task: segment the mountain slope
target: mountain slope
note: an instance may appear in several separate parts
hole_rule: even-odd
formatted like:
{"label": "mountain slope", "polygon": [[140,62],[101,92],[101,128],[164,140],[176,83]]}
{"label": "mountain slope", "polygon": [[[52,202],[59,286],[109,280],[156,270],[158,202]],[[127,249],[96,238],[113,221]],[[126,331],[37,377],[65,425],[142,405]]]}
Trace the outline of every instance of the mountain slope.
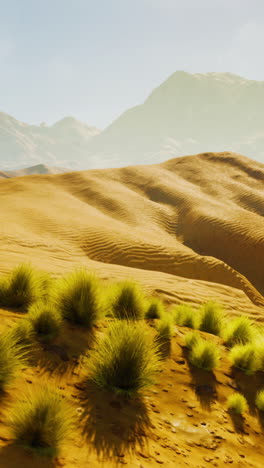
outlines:
{"label": "mountain slope", "polygon": [[264,265],[264,194],[263,190],[264,166],[245,157],[231,153],[210,153],[173,159],[162,164],[69,173],[58,175],[40,175],[0,180],[1,215],[4,222],[1,226],[1,256],[0,271],[7,271],[20,261],[30,259],[33,263],[57,274],[83,264],[95,270],[104,278],[114,278],[133,277],[144,284],[148,290],[154,290],[170,302],[188,301],[199,304],[210,296],[219,300],[231,311],[249,313],[263,319],[264,289],[263,281]]}
{"label": "mountain slope", "polygon": [[39,164],[34,166],[15,171],[0,171],[0,179],[3,178],[19,177],[28,175],[37,174],[57,174],[67,172],[70,170],[65,168],[49,167],[43,164]]}
{"label": "mountain slope", "polygon": [[252,81],[227,73],[190,74],[178,71],[156,89],[152,93],[142,105],[129,109],[99,135],[90,142],[89,149],[88,167],[114,167],[126,164],[144,164],[164,161],[166,158],[208,151],[233,151],[248,155],[253,158],[264,162],[264,132],[263,128],[264,112],[263,104],[264,100],[264,82]]}
{"label": "mountain slope", "polygon": [[78,167],[78,162],[86,158],[87,146],[90,139],[99,133],[98,129],[86,125],[78,121],[71,117],[67,117],[51,126],[42,125],[38,126],[30,125],[23,123],[4,113],[0,113],[0,167],[2,171],[17,170],[22,167],[34,166],[40,164],[44,164],[49,166]]}
{"label": "mountain slope", "polygon": [[161,162],[168,158],[208,151],[232,151],[248,155],[257,160],[264,162],[264,109],[262,104],[264,100],[264,82],[249,80],[227,73],[190,74],[185,72],[178,71],[153,91],[143,104],[126,111],[102,132],[93,127],[89,127],[71,117],[67,117],[51,126],[38,126],[26,125],[5,114],[0,113],[0,167],[2,171],[11,170],[41,164],[52,166],[68,167],[76,170],[94,168],[119,167],[126,165],[145,164]]}

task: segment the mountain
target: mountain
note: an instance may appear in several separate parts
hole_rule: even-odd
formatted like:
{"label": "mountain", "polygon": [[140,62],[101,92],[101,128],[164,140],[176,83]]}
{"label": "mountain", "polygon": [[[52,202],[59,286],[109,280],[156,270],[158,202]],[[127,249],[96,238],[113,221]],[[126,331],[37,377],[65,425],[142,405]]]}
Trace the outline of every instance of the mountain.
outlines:
{"label": "mountain", "polygon": [[164,161],[167,158],[209,151],[232,151],[245,154],[257,160],[264,162],[264,82],[248,80],[229,73],[190,74],[182,71],[178,71],[151,93],[143,104],[128,110],[90,142],[87,160],[87,167],[112,167],[133,164],[144,164]]}
{"label": "mountain", "polygon": [[69,169],[63,168],[53,167],[49,167],[45,165],[41,164],[33,166],[30,167],[15,171],[0,171],[0,178],[7,178],[18,177],[35,174],[58,174],[62,173],[69,172]]}
{"label": "mountain", "polygon": [[83,169],[121,167],[127,165],[157,163],[172,157],[214,151],[232,151],[247,155],[254,159],[264,162],[264,82],[248,80],[229,73],[192,74],[181,71],[177,71],[151,93],[143,104],[132,108],[125,112],[102,132],[76,120],[72,117],[67,117],[51,126],[42,125],[35,126],[22,123],[5,114],[0,114],[0,170],[5,171],[41,164],[51,167],[61,166],[77,170]]}
{"label": "mountain", "polygon": [[78,121],[72,117],[67,117],[51,126],[47,126],[43,124],[39,126],[25,124],[4,113],[0,113],[0,168],[2,171],[17,170],[24,167],[41,165],[58,166],[73,168],[78,167],[78,161],[86,159],[87,147],[90,139],[99,133],[99,130]]}

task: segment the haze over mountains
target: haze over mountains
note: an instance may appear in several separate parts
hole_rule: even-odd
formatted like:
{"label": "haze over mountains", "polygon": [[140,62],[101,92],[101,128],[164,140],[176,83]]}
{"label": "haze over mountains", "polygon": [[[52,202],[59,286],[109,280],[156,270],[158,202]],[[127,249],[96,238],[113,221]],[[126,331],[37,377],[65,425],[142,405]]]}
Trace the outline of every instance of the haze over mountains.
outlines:
{"label": "haze over mountains", "polygon": [[117,167],[138,164],[145,164],[161,162],[169,158],[206,151],[233,151],[244,154],[254,159],[264,162],[264,82],[249,80],[227,73],[190,74],[185,72],[178,71],[152,92],[143,104],[132,108],[125,112],[102,132],[95,128],[80,122],[71,117],[67,117],[51,126],[36,126],[24,124],[5,114],[0,114],[0,170],[14,170],[39,164],[77,169]]}
{"label": "haze over mountains", "polygon": [[39,174],[37,175],[44,174],[58,174],[62,173],[67,172],[70,170],[65,168],[49,167],[43,164],[39,164],[34,166],[22,169],[15,171],[0,171],[0,179],[5,179],[15,177],[30,175]]}
{"label": "haze over mountains", "polygon": [[30,166],[42,165],[67,167],[74,169],[79,160],[85,160],[87,153],[88,142],[91,138],[99,133],[99,130],[78,121],[72,117],[67,117],[63,119],[51,126],[47,126],[43,124],[39,126],[25,124],[6,114],[0,112],[0,168],[2,171],[11,170],[16,170]]}

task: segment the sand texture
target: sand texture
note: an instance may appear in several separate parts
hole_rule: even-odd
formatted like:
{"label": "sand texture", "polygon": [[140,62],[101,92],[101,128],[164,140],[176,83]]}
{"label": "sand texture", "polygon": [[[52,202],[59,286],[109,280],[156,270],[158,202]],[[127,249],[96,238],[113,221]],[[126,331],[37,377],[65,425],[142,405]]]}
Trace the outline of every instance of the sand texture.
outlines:
{"label": "sand texture", "polygon": [[[0,180],[0,273],[6,273],[19,263],[27,261],[57,276],[76,267],[85,266],[94,271],[104,280],[133,278],[140,283],[148,294],[159,295],[168,306],[187,301],[197,306],[211,297],[222,303],[229,314],[247,314],[263,322],[264,290],[264,165],[237,154],[224,152],[202,154],[170,160],[162,164],[49,175],[36,175]],[[84,387],[83,356],[92,345],[86,331],[64,324],[64,330],[54,347],[44,347],[33,354],[31,367],[24,371],[0,405],[0,468],[58,468],[114,467],[143,468],[158,466],[204,468],[208,466],[263,467],[263,420],[258,419],[254,404],[257,389],[264,387],[263,377],[246,375],[232,370],[222,340],[211,335],[209,339],[218,341],[223,355],[220,368],[214,375],[190,367],[183,348],[185,329],[174,326],[171,351],[154,386],[140,398],[125,402],[116,397],[109,397],[97,389]],[[51,462],[35,458],[12,445],[4,413],[22,392],[32,385],[38,386],[47,380],[58,388],[71,403],[80,417],[80,424],[57,460]],[[242,391],[247,398],[250,409],[245,419],[232,419],[226,410],[226,398],[235,391]],[[0,309],[0,332],[12,326],[25,315],[15,311]],[[96,333],[104,333],[110,318],[97,324]]]}
{"label": "sand texture", "polygon": [[261,318],[264,287],[263,279],[264,261],[264,166],[245,157],[231,153],[211,153],[173,159],[159,165],[138,166],[119,169],[91,170],[60,175],[38,175],[0,181],[1,219],[0,231],[1,241],[0,272],[7,272],[20,261],[30,261],[35,265],[57,274],[82,265],[94,270],[104,279],[133,277],[145,285],[146,289],[162,295],[170,302],[190,301],[197,304],[212,296],[223,302],[227,308],[236,312],[247,312]]}

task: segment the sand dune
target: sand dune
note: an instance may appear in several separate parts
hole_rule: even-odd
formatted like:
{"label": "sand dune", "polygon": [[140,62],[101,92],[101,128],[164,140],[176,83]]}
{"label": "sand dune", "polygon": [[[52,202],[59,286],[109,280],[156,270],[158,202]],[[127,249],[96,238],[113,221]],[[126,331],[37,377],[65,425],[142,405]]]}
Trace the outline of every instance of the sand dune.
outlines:
{"label": "sand dune", "polygon": [[94,170],[56,175],[35,175],[0,181],[1,211],[1,272],[9,271],[18,262],[27,260],[55,274],[59,274],[82,264],[96,271],[103,278],[114,278],[133,277],[142,283],[148,292],[155,291],[169,302],[189,301],[197,304],[210,297],[218,299],[231,311],[248,313],[262,319],[264,285],[263,281],[264,259],[264,193],[263,189],[264,165],[237,154],[227,152],[202,154],[173,159],[162,164],[111,169]]}

